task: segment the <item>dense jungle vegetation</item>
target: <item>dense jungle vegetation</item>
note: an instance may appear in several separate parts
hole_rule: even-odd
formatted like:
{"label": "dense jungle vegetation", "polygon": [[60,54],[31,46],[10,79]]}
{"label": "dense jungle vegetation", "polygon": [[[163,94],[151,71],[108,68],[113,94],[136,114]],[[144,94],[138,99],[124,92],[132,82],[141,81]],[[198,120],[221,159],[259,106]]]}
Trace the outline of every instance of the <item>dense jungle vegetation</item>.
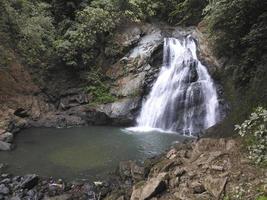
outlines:
{"label": "dense jungle vegetation", "polygon": [[[0,28],[2,51],[4,46],[9,46],[19,54],[28,65],[51,65],[57,61],[64,65],[82,68],[89,68],[94,65],[94,58],[104,51],[107,54],[115,54],[116,50],[114,44],[110,44],[109,40],[112,36],[113,31],[124,21],[128,22],[132,21],[141,23],[154,20],[167,22],[174,25],[185,25],[183,26],[196,25],[202,21],[206,26],[217,55],[230,56],[234,55],[242,57],[243,72],[252,71],[247,67],[258,61],[261,56],[266,50],[266,25],[267,21],[266,2],[259,0],[200,0],[169,0],[165,1],[161,0],[92,0],[80,0],[76,1],[66,0],[40,0],[36,1],[32,0],[4,0],[0,2]],[[248,72],[242,81],[248,81],[249,77]],[[114,51],[106,50],[112,47]]]}

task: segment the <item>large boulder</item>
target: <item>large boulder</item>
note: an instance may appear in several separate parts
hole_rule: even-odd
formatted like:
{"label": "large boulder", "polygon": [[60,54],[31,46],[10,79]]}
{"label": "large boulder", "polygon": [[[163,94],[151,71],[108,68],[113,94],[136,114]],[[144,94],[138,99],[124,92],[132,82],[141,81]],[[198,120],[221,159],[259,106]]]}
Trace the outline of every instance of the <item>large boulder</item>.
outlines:
{"label": "large boulder", "polygon": [[207,176],[203,184],[204,184],[205,188],[217,199],[219,199],[225,188],[225,186],[227,182],[227,177],[223,178],[220,178],[214,177],[210,175],[208,176]]}
{"label": "large boulder", "polygon": [[4,134],[6,131],[6,130],[0,128],[0,135]]}
{"label": "large boulder", "polygon": [[0,194],[4,195],[8,195],[10,191],[8,187],[7,187],[3,184],[1,184],[0,187]]}
{"label": "large boulder", "polygon": [[165,181],[166,179],[167,173],[160,173],[155,177],[151,178],[140,186],[139,187],[140,183],[134,186],[133,191],[131,196],[131,200],[145,200],[155,196],[155,195],[159,194],[165,190],[166,189],[166,185]]}
{"label": "large boulder", "polygon": [[6,133],[0,134],[0,141],[5,141],[3,142],[11,143],[13,140],[13,134],[9,132],[4,132]]}
{"label": "large boulder", "polygon": [[10,151],[12,149],[12,145],[11,144],[6,142],[0,141],[0,151]]}
{"label": "large boulder", "polygon": [[97,109],[98,111],[106,114],[110,120],[113,125],[127,125],[131,124],[134,120],[136,115],[136,112],[140,103],[140,97],[135,97],[131,98],[125,98],[115,102],[99,106]]}
{"label": "large boulder", "polygon": [[29,175],[24,176],[20,184],[19,183],[19,188],[26,189],[30,190],[31,189],[37,185],[39,180],[39,177],[37,175],[33,174],[29,174]]}

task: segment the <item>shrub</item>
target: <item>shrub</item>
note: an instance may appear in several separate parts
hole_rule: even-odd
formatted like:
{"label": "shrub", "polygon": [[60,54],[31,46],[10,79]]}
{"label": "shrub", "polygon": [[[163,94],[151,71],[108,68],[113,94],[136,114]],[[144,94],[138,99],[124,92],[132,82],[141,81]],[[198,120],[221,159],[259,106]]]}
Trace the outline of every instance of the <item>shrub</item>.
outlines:
{"label": "shrub", "polygon": [[203,14],[202,16],[203,10],[206,6],[207,6],[208,2],[207,0],[181,0],[177,1],[169,0],[170,1],[173,7],[170,12],[168,16],[168,21],[174,24],[185,25],[185,26],[196,25],[202,20]]}
{"label": "shrub", "polygon": [[86,92],[91,95],[93,99],[92,100],[91,105],[100,104],[112,103],[113,102],[116,100],[116,97],[111,94],[108,86],[106,85],[104,80],[99,71],[95,70],[92,70],[92,71],[88,73],[88,77],[87,78],[89,85],[85,89]]}
{"label": "shrub", "polygon": [[205,19],[210,37],[213,42],[217,55],[227,55],[231,56],[234,53],[239,55],[243,53],[246,49],[242,40],[248,40],[244,38],[250,35],[249,34],[261,20],[263,21],[262,15],[266,12],[265,7],[267,6],[265,1],[260,0],[211,0],[207,7],[206,7],[204,11],[206,15]]}
{"label": "shrub", "polygon": [[255,200],[267,200],[267,196],[263,195],[265,196],[261,196],[257,197],[257,199]]}
{"label": "shrub", "polygon": [[5,68],[4,69],[9,67],[10,63],[11,65],[12,56],[11,52],[5,47],[1,45],[0,46],[0,69],[3,68],[1,69]]}
{"label": "shrub", "polygon": [[0,15],[0,36],[4,35],[4,39],[6,38],[8,42],[4,42],[10,46],[20,54],[25,62],[30,65],[35,65],[40,64],[43,62],[48,62],[54,55],[52,46],[54,40],[55,34],[55,30],[53,24],[53,19],[52,19],[49,11],[50,7],[49,4],[44,3],[40,2],[36,3],[32,1],[21,0],[11,1],[4,0],[4,1],[0,3],[1,8]]}
{"label": "shrub", "polygon": [[123,12],[124,16],[130,19],[130,20],[138,22],[139,21],[143,21],[150,17],[154,16],[157,14],[159,7],[160,9],[161,1],[159,0],[118,0],[117,3],[118,5],[119,3],[119,10],[121,10]]}
{"label": "shrub", "polygon": [[55,46],[58,54],[66,65],[85,68],[94,63],[95,60],[101,50],[97,49],[105,45],[105,39],[116,26],[116,13],[111,12],[107,10],[100,8],[91,7],[87,7],[83,10],[78,12],[76,18],[76,22],[66,32],[63,37],[59,39],[55,42]]}
{"label": "shrub", "polygon": [[263,109],[262,107],[258,107],[250,116],[249,119],[244,121],[241,125],[236,125],[234,130],[238,130],[238,134],[243,137],[246,137],[248,142],[247,144],[247,148],[249,153],[249,159],[253,160],[256,164],[267,164],[267,110]]}

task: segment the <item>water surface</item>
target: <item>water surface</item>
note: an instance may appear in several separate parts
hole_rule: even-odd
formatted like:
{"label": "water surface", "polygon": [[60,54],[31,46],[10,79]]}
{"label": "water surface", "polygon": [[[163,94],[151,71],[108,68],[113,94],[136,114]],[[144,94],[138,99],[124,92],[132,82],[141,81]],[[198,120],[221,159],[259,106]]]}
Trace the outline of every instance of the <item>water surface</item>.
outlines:
{"label": "water surface", "polygon": [[16,175],[21,175],[29,173],[36,173],[42,176],[48,177],[52,176],[54,177],[68,179],[68,180],[86,178],[96,180],[100,179],[116,169],[120,161],[127,160],[137,160],[142,162],[147,158],[160,153],[167,149],[176,141],[181,141],[185,139],[177,134],[170,134],[159,132],[133,133],[127,132],[123,129],[114,127],[95,127],[72,128],[66,129],[44,128],[33,128],[25,130],[19,133],[15,140],[17,147],[14,151],[8,152],[0,152],[0,163],[8,163],[8,170]]}

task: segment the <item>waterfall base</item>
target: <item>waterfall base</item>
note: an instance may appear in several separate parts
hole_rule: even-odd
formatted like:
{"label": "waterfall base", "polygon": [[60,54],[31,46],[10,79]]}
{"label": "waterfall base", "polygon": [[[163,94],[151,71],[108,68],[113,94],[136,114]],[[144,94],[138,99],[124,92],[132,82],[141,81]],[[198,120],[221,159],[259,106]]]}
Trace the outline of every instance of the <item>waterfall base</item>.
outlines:
{"label": "waterfall base", "polygon": [[128,130],[135,131],[148,132],[154,130],[168,132],[176,132],[191,136],[196,135],[204,129],[206,129],[216,124],[219,119],[219,105],[216,90],[213,82],[205,66],[201,64],[197,57],[197,50],[195,41],[190,35],[180,40],[173,38],[164,38],[164,46],[163,65],[159,75],[148,97],[143,103],[141,112],[137,119],[137,127],[131,128]]}

